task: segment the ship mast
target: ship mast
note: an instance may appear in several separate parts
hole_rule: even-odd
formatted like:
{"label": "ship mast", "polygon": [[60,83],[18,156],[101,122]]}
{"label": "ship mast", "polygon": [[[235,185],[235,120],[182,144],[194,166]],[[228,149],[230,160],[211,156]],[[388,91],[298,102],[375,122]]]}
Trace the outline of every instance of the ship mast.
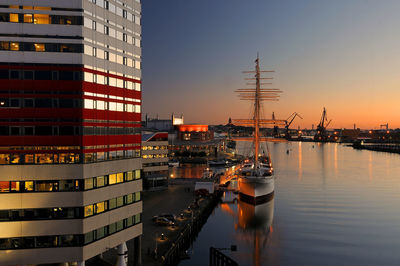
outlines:
{"label": "ship mast", "polygon": [[256,73],[255,77],[256,81],[255,99],[254,108],[254,142],[254,147],[255,167],[257,168],[259,164],[258,162],[259,150],[259,131],[260,111],[260,74],[259,61],[259,57],[257,56],[255,69]]}
{"label": "ship mast", "polygon": [[243,100],[249,100],[254,102],[254,114],[252,119],[234,119],[233,122],[235,125],[246,126],[254,127],[254,136],[253,140],[254,148],[254,161],[255,167],[259,167],[259,161],[258,161],[260,145],[260,127],[269,125],[274,124],[281,124],[285,122],[284,120],[268,119],[260,119],[261,107],[261,101],[279,101],[281,90],[274,88],[262,88],[261,85],[270,85],[273,83],[265,83],[260,80],[272,80],[272,77],[261,77],[261,73],[272,73],[276,71],[271,71],[260,70],[259,59],[258,54],[255,63],[256,63],[254,71],[243,71],[243,73],[248,74],[254,74],[254,77],[249,78],[245,78],[245,80],[250,81],[254,81],[256,82],[247,83],[245,84],[253,87],[251,88],[245,88],[236,90],[240,99]]}

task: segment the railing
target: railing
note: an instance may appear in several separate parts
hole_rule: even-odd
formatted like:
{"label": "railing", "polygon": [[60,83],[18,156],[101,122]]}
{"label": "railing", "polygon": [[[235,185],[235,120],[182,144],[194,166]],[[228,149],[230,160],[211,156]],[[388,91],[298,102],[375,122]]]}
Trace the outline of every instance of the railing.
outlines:
{"label": "railing", "polygon": [[239,264],[235,261],[226,255],[216,248],[212,247],[210,247],[209,265],[212,266],[238,266]]}

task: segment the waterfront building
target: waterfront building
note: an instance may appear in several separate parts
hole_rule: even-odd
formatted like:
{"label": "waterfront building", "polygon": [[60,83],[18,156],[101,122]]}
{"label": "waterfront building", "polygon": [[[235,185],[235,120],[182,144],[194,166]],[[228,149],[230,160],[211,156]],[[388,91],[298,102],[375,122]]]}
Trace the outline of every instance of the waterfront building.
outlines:
{"label": "waterfront building", "polygon": [[142,144],[143,172],[142,176],[144,184],[144,189],[149,190],[160,190],[168,188],[168,132],[146,132],[142,134]]}
{"label": "waterfront building", "polygon": [[170,150],[171,156],[181,157],[203,157],[211,155],[217,155],[217,152],[225,150],[225,144],[223,139],[215,139],[213,130],[209,130],[208,125],[203,125],[185,124],[183,125],[178,125],[176,133],[170,141]]}
{"label": "waterfront building", "polygon": [[142,211],[141,192],[142,188],[140,147],[141,105],[141,5],[139,0],[82,0],[60,1],[27,1],[5,0],[0,3],[0,237],[0,265],[59,263],[75,262],[83,266],[86,260],[117,246],[120,253],[125,250],[125,242],[132,238],[139,247],[142,232],[141,215]]}

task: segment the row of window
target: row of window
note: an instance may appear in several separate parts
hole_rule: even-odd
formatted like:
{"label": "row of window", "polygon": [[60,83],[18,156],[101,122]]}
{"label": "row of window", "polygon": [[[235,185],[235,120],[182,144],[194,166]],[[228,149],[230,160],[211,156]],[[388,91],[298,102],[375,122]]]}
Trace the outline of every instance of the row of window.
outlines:
{"label": "row of window", "polygon": [[18,42],[0,41],[0,50],[19,51],[24,51],[47,52],[52,52],[75,53],[83,53],[83,44],[78,44],[72,43],[74,44],[48,43],[42,43],[22,42]]}
{"label": "row of window", "polygon": [[97,100],[87,99],[73,99],[63,98],[59,99],[37,98],[0,98],[0,108],[81,108],[102,110],[117,111],[135,113],[140,113],[140,105],[136,104],[131,104],[108,101]]}
{"label": "row of window", "polygon": [[142,150],[167,150],[168,148],[168,146],[164,145],[160,145],[162,146],[142,146]]}
{"label": "row of window", "polygon": [[119,150],[117,151],[102,152],[86,153],[84,155],[84,163],[92,163],[106,161],[111,160],[124,159],[135,158],[139,158],[141,157],[140,152],[140,150],[129,150],[121,151],[123,150]]}
{"label": "row of window", "polygon": [[131,135],[140,134],[140,128],[132,127],[83,127],[83,131],[81,126],[0,126],[0,136],[70,136],[93,135],[99,136],[120,135]]}
{"label": "row of window", "polygon": [[94,83],[107,85],[120,88],[125,88],[131,90],[141,91],[141,84],[136,82],[129,81],[117,78],[104,76],[103,75],[88,73],[90,72],[85,72],[84,75],[84,81]]}
{"label": "row of window", "polygon": [[140,158],[140,150],[136,150],[114,151],[102,152],[88,153],[82,154],[85,156],[81,156],[81,154],[73,153],[66,153],[54,154],[50,153],[26,154],[0,154],[0,165],[15,164],[65,164],[86,163],[90,163],[107,161],[123,159],[136,158]]}
{"label": "row of window", "polygon": [[85,99],[84,100],[84,108],[87,109],[105,110],[114,111],[124,112],[135,113],[140,113],[141,111],[141,107],[140,105],[128,104],[113,102],[108,102],[99,100]]}
{"label": "row of window", "polygon": [[141,196],[140,192],[137,192],[123,196],[100,202],[94,204],[88,205],[84,207],[84,216],[85,218],[111,210],[137,202],[141,200]]}
{"label": "row of window", "polygon": [[84,26],[90,29],[109,36],[132,45],[134,45],[137,47],[141,47],[141,43],[140,39],[123,32],[117,30],[107,25],[104,25],[95,20],[91,20],[91,19],[85,17],[84,20]]}
{"label": "row of window", "polygon": [[144,160],[145,159],[158,158],[167,158],[168,156],[168,154],[150,154],[146,155],[143,155]]}
{"label": "row of window", "polygon": [[70,16],[60,15],[38,14],[28,14],[6,13],[0,13],[0,22],[26,23],[41,24],[52,24],[75,25],[83,25],[83,16]]}
{"label": "row of window", "polygon": [[6,69],[0,69],[0,79],[31,80],[70,80],[85,81],[93,83],[108,85],[110,86],[140,91],[141,89],[141,84],[134,82],[112,77],[108,77],[103,75],[79,71],[56,71],[34,70],[18,70],[14,69],[10,70]]}
{"label": "row of window", "polygon": [[24,237],[14,238],[4,238],[0,239],[0,250],[21,249],[41,248],[64,247],[78,247],[86,245],[96,241],[113,234],[122,230],[133,226],[140,223],[142,219],[140,214],[138,214],[119,221],[109,225],[105,226],[84,234],[67,235],[49,236]]}
{"label": "row of window", "polygon": [[168,164],[168,162],[156,162],[152,163],[145,163],[141,164],[143,165],[143,168],[149,167],[160,166],[167,166]]}
{"label": "row of window", "polygon": [[[129,21],[134,23],[138,25],[140,25],[140,18],[139,16],[129,12],[128,11],[117,6],[111,3],[107,0],[91,0],[92,3],[96,4],[96,5],[105,9],[121,17],[125,18]],[[135,1],[139,2],[138,0]]]}
{"label": "row of window", "polygon": [[108,61],[127,66],[132,68],[141,69],[141,62],[137,60],[132,59],[123,55],[116,54],[106,50],[101,49],[96,47],[92,47],[87,45],[84,45],[84,54],[101,59],[108,60]]}
{"label": "row of window", "polygon": [[100,188],[111,185],[129,182],[135,180],[141,179],[141,170],[136,170],[132,171],[116,173],[102,176],[81,179],[55,180],[20,181],[0,181],[0,193],[8,193],[35,192],[62,192],[81,191],[85,191]]}
{"label": "row of window", "polygon": [[[73,11],[80,12],[84,11],[82,9],[70,8],[51,7],[33,6],[29,6],[11,5],[0,5],[0,8],[20,9],[29,10],[39,10],[44,11],[44,10],[48,11],[52,10],[57,11]],[[116,0],[118,1],[120,0]]]}
{"label": "row of window", "polygon": [[0,222],[19,221],[49,220],[60,219],[81,219],[115,209],[121,207],[129,205],[140,201],[141,197],[140,192],[130,194],[94,204],[88,205],[84,207],[60,207],[46,208],[26,209],[22,209],[0,210]]}

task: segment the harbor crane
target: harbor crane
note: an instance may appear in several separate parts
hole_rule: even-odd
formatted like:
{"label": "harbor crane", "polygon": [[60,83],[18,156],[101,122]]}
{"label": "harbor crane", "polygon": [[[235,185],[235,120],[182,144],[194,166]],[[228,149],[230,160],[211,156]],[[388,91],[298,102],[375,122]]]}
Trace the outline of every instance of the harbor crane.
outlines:
{"label": "harbor crane", "polygon": [[292,123],[296,117],[300,117],[298,118],[303,119],[297,112],[292,113],[286,120],[285,129],[285,138],[289,140],[291,139],[291,137],[289,133],[289,128]]}
{"label": "harbor crane", "polygon": [[385,128],[386,128],[386,131],[388,131],[389,127],[387,122],[386,124],[384,124],[380,125],[380,129]]}
{"label": "harbor crane", "polygon": [[330,120],[328,121],[326,109],[324,106],[320,122],[319,123],[316,128],[317,132],[314,137],[315,142],[316,141],[323,142],[327,141],[328,137],[326,131],[327,127],[328,127],[332,120]]}

